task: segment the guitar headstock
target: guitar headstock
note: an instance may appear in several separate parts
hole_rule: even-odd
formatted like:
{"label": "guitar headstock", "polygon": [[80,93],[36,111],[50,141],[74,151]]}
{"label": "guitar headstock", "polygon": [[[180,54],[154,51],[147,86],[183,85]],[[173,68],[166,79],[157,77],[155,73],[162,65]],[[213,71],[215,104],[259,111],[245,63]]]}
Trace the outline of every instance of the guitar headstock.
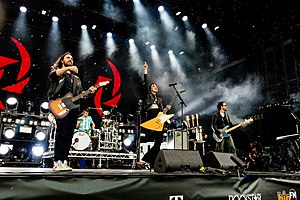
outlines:
{"label": "guitar headstock", "polygon": [[96,85],[100,87],[103,86],[104,86],[110,83],[110,81],[102,81],[104,82],[100,82]]}
{"label": "guitar headstock", "polygon": [[247,119],[245,119],[244,122],[246,124],[253,122],[253,119],[251,118]]}

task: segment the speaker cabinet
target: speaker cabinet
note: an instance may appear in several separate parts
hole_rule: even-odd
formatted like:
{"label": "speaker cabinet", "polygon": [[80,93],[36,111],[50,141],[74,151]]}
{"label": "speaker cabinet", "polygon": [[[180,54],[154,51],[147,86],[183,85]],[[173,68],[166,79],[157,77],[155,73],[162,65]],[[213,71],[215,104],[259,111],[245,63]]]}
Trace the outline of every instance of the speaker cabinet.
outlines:
{"label": "speaker cabinet", "polygon": [[182,150],[162,149],[158,154],[155,161],[154,166],[154,171],[157,172],[161,173],[165,172],[182,171],[188,170],[193,171],[199,171],[199,170],[203,165],[203,164],[202,160],[198,151]]}
{"label": "speaker cabinet", "polygon": [[215,152],[210,151],[203,156],[203,162],[205,167],[210,167],[222,169],[235,169],[239,166],[237,165],[243,165],[243,161],[241,161],[238,157],[231,153],[227,153]]}

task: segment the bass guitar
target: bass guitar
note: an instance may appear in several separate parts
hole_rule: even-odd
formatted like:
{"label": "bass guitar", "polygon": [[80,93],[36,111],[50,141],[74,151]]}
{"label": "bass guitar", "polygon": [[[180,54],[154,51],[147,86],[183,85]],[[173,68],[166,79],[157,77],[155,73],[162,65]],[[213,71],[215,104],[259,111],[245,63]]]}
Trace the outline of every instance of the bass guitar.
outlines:
{"label": "bass guitar", "polygon": [[[80,106],[73,103],[77,101],[80,99],[85,97],[91,93],[91,90],[89,89],[74,97],[73,96],[71,92],[67,93],[64,97],[56,99],[57,100],[50,100],[49,103],[49,108],[53,115],[57,118],[64,118],[70,111],[71,110],[79,107]],[[110,82],[108,81],[103,81],[105,82],[101,82],[94,87],[97,89],[108,84]]]}
{"label": "bass guitar", "polygon": [[[213,134],[213,138],[214,138],[216,142],[220,142],[224,139],[223,138],[229,137],[232,135],[228,132],[230,132],[241,126],[241,124],[238,124],[234,126],[229,128],[229,125],[224,127],[223,129],[219,129],[219,133],[220,131],[223,136],[224,137],[220,138],[219,137],[215,131]],[[253,122],[253,119],[251,118],[247,119],[245,119],[244,122],[244,124],[249,124],[247,123]]]}
{"label": "bass guitar", "polygon": [[[165,108],[163,111],[158,113],[157,117],[156,117],[141,124],[140,126],[147,129],[154,131],[162,131],[164,124],[167,120],[171,119],[174,115],[175,114],[166,114],[168,110],[168,109]],[[171,101],[168,105],[172,105],[176,99],[177,97],[177,95],[173,97]],[[183,91],[178,91],[181,93],[185,92],[187,90],[181,90]]]}

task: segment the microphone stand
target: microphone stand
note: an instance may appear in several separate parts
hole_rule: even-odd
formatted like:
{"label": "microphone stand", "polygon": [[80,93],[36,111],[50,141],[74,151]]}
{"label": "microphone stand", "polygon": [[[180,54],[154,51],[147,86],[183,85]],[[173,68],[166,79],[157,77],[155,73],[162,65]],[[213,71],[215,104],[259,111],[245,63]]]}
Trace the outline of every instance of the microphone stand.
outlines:
{"label": "microphone stand", "polygon": [[141,129],[141,125],[140,127],[141,121],[141,115],[142,105],[143,101],[141,100],[139,100],[138,103],[138,108],[136,112],[137,116],[137,137],[136,144],[137,150],[136,148],[137,159],[138,163],[140,160],[140,144],[141,136],[140,138]]}
{"label": "microphone stand", "polygon": [[181,148],[183,151],[183,123],[184,119],[183,110],[183,106],[187,107],[187,106],[181,96],[179,91],[177,90],[175,86],[177,84],[170,84],[170,87],[171,85],[174,89],[177,95],[180,100],[180,103],[178,104],[181,104]]}

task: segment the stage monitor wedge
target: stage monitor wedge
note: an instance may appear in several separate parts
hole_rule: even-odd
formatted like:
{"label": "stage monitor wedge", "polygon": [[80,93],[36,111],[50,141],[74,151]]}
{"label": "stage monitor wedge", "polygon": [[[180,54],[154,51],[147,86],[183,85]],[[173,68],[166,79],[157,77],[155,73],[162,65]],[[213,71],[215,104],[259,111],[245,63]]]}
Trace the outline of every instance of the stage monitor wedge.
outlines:
{"label": "stage monitor wedge", "polygon": [[183,171],[199,171],[202,166],[203,168],[203,163],[199,153],[198,151],[171,149],[162,149],[158,154],[156,160],[154,164],[154,171],[157,172],[162,173],[166,172]]}

